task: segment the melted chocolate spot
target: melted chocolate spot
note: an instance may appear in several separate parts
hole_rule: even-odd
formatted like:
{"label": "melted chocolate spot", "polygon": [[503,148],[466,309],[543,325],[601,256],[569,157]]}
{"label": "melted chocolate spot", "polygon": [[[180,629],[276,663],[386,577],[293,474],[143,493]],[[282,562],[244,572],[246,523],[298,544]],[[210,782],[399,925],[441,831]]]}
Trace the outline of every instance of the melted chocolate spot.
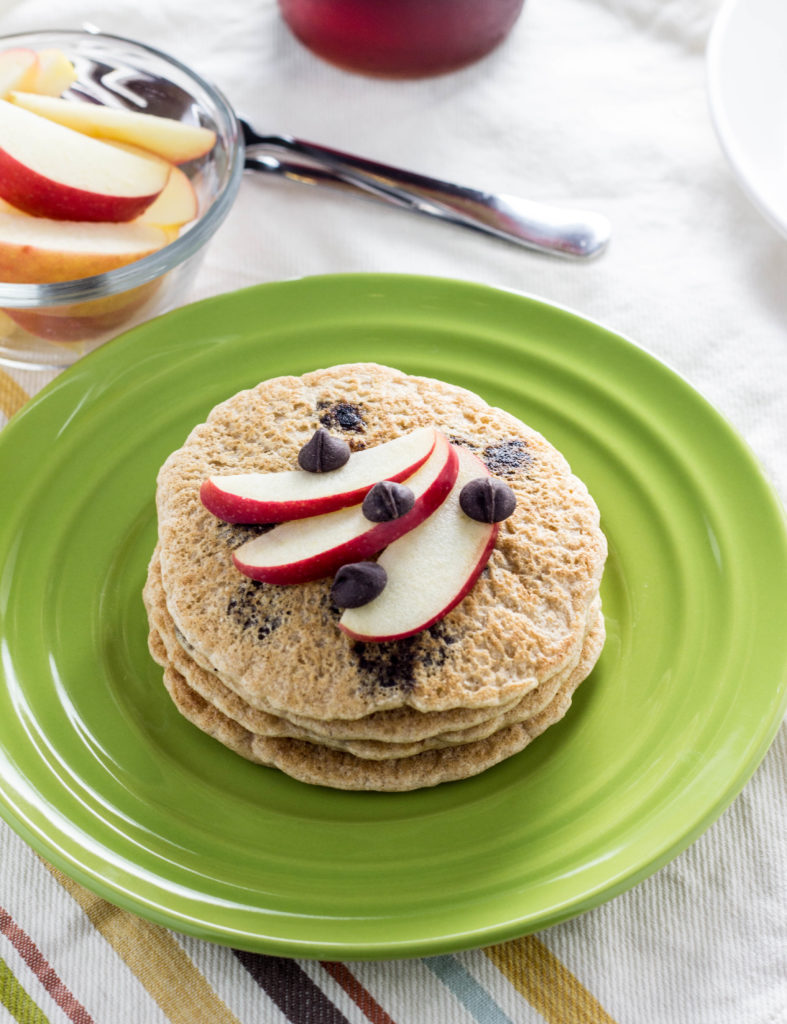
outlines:
{"label": "melted chocolate spot", "polygon": [[458,435],[450,434],[448,438],[451,444],[473,451],[477,450],[478,445],[472,441],[462,436]]}
{"label": "melted chocolate spot", "polygon": [[527,449],[526,442],[517,438],[491,445],[486,447],[482,454],[482,458],[490,472],[497,475],[510,475],[515,473],[519,470],[527,467],[532,461],[532,456]]}
{"label": "melted chocolate spot", "polygon": [[352,653],[357,659],[359,672],[363,678],[365,685],[369,690],[398,688],[403,694],[411,691],[414,685],[414,670],[416,663],[416,652],[417,638],[409,637],[402,640],[381,644],[356,642],[352,648]]}
{"label": "melted chocolate spot", "polygon": [[264,639],[281,626],[282,620],[281,615],[277,615],[262,622],[257,630],[257,639],[262,640]]}
{"label": "melted chocolate spot", "polygon": [[[233,596],[229,599],[226,610],[227,615],[244,631],[254,632],[258,641],[263,641],[282,625],[283,615],[270,607],[276,603],[276,590],[275,586],[248,579],[240,583]],[[265,588],[265,611],[263,611],[259,595]]]}
{"label": "melted chocolate spot", "polygon": [[442,620],[432,625],[426,632],[434,642],[424,650],[421,660],[424,666],[430,668],[440,668],[445,664],[450,654],[449,647],[458,641],[458,636],[449,633]]}
{"label": "melted chocolate spot", "polygon": [[358,669],[364,688],[370,693],[378,689],[387,690],[397,688],[403,695],[411,692],[415,684],[415,671],[421,665],[429,669],[441,667],[450,655],[449,647],[459,639],[448,631],[441,620],[424,631],[401,640],[382,643],[370,643],[356,642],[351,649],[352,655],[357,659]]}
{"label": "melted chocolate spot", "polygon": [[317,408],[320,423],[327,428],[340,429],[348,432],[363,433],[366,428],[364,417],[360,406],[343,402],[335,403],[319,402]]}

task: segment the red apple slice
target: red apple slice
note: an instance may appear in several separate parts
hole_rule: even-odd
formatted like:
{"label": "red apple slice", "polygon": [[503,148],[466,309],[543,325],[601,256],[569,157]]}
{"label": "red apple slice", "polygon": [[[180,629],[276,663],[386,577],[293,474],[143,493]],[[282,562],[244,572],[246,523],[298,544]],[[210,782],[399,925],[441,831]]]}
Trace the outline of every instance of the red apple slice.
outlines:
{"label": "red apple slice", "polygon": [[170,172],[166,164],[129,153],[58,124],[0,99],[0,196],[19,209],[37,216],[78,221],[128,221],[141,214],[163,190]]}
{"label": "red apple slice", "polygon": [[20,283],[45,283],[75,279],[106,272],[146,256],[167,244],[171,236],[165,229],[153,225],[139,224],[105,224],[50,220],[12,212],[0,212],[0,281]]}
{"label": "red apple slice", "polygon": [[95,138],[125,142],[140,146],[175,163],[182,163],[204,155],[212,149],[216,140],[215,132],[207,128],[151,114],[54,97],[16,91],[10,96],[14,103],[41,116]]}
{"label": "red apple slice", "polygon": [[163,190],[150,206],[135,220],[139,222],[167,227],[179,228],[197,218],[199,209],[196,193],[188,177],[178,167],[173,165],[170,172],[170,176]]}
{"label": "red apple slice", "polygon": [[0,97],[4,97],[12,90],[29,88],[34,82],[39,66],[39,59],[35,51],[25,48],[14,48],[0,52]]}
{"label": "red apple slice", "polygon": [[135,220],[141,222],[179,228],[196,218],[200,210],[196,192],[188,176],[178,167],[171,164],[163,158],[145,151],[141,147],[119,142],[111,142],[110,144],[125,151],[151,159],[159,160],[166,164],[169,174],[165,187],[151,205]]}
{"label": "red apple slice", "polygon": [[459,493],[467,481],[489,473],[483,463],[467,449],[457,448],[459,471],[451,491],[443,503],[421,524],[389,545],[377,561],[387,572],[387,582],[384,590],[368,604],[343,611],[339,624],[341,629],[355,640],[380,642],[400,639],[424,630],[443,617],[462,600],[471,589],[487,562],[496,541],[499,524],[480,523],[467,517],[459,506]]}
{"label": "red apple slice", "polygon": [[276,523],[318,515],[360,503],[369,489],[380,480],[403,481],[413,474],[429,457],[435,445],[438,433],[433,427],[421,428],[378,446],[355,452],[341,468],[327,473],[315,474],[299,469],[266,474],[256,473],[209,477],[201,486],[200,497],[205,507],[223,521],[234,523]]}
{"label": "red apple slice", "polygon": [[455,481],[458,469],[457,453],[443,434],[438,434],[435,446],[427,461],[406,481],[416,500],[411,510],[397,518],[382,522],[372,522],[365,517],[360,504],[321,515],[280,524],[270,531],[240,546],[233,554],[233,561],[240,572],[254,579],[277,584],[295,584],[331,575],[343,564],[368,559],[428,517],[446,497]]}

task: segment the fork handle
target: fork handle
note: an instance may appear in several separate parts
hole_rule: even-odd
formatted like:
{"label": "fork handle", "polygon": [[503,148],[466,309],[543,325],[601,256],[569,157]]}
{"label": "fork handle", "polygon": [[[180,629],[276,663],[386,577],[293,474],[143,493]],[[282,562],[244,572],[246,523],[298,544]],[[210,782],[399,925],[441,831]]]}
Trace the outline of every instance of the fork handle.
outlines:
{"label": "fork handle", "polygon": [[[462,186],[343,152],[286,135],[259,135],[243,121],[244,136],[248,154],[252,157],[255,150],[298,155],[342,182],[395,205],[474,229],[537,251],[568,257],[584,259],[599,255],[606,247],[610,234],[609,220],[600,213],[556,206],[508,195],[495,194]],[[254,168],[254,159],[247,159],[247,167]]]}

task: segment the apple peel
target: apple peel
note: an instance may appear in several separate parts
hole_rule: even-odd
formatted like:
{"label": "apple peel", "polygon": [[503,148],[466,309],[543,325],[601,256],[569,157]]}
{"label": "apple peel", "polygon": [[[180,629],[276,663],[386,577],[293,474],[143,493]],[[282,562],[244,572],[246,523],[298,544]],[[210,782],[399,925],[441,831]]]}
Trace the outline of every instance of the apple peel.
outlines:
{"label": "apple peel", "polygon": [[109,271],[150,254],[166,245],[170,237],[166,230],[153,225],[138,223],[109,224],[55,220],[28,216],[21,212],[5,212],[0,208],[0,280],[15,283],[45,283],[81,278]]}

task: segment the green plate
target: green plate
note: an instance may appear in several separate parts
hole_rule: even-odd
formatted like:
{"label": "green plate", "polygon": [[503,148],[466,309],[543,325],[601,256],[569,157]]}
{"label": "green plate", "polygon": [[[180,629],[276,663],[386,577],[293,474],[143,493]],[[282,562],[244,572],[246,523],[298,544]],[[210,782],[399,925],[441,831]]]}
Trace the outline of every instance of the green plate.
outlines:
{"label": "green plate", "polygon": [[[3,816],[42,855],[106,899],[182,932],[256,951],[338,960],[423,955],[488,944],[539,929],[593,907],[647,876],[697,837],[735,796],[763,757],[787,705],[787,545],[782,510],[748,449],[712,408],[681,379],[634,345],[572,313],[519,295],[443,279],[349,274],[269,284],[195,304],[139,327],[87,357],[56,380],[0,433],[0,748]],[[470,387],[540,430],[564,452],[597,499],[611,550],[602,589],[609,635],[602,657],[565,718],[520,754],[473,779],[407,794],[356,794],[308,786],[244,761],[193,728],[174,711],[146,647],[146,621],[140,594],[155,536],[154,490],[157,468],[217,401],[264,378],[360,359],[373,360]]]}

